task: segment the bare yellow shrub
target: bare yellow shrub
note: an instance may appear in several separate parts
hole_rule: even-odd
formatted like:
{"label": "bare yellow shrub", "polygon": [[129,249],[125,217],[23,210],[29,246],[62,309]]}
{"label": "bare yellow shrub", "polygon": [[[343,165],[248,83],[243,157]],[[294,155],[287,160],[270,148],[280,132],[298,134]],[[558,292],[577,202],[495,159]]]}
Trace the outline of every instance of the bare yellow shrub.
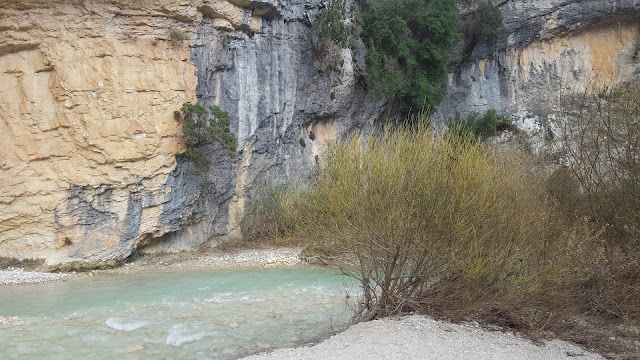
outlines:
{"label": "bare yellow shrub", "polygon": [[426,311],[467,313],[498,303],[525,306],[533,302],[542,303],[548,300],[537,296],[544,286],[546,275],[545,252],[550,245],[549,227],[551,211],[541,186],[536,186],[529,167],[524,165],[524,158],[510,152],[506,155],[493,152],[478,140],[447,134],[435,134],[424,125],[417,128],[383,132],[365,137],[355,136],[335,145],[332,149],[326,166],[313,184],[306,190],[283,199],[286,221],[294,227],[292,236],[306,239],[310,247],[320,254],[337,256],[344,272],[359,279],[364,291],[363,307],[359,311],[360,318],[367,319],[409,311]]}
{"label": "bare yellow shrub", "polygon": [[561,105],[561,138],[567,161],[565,173],[558,172],[555,177],[563,191],[555,195],[559,202],[581,221],[581,217],[588,219],[597,231],[598,244],[592,246],[594,252],[604,248],[606,255],[604,261],[591,262],[591,272],[584,284],[582,308],[591,313],[621,319],[640,320],[640,84],[626,83],[615,87],[594,86],[576,95],[563,97]]}

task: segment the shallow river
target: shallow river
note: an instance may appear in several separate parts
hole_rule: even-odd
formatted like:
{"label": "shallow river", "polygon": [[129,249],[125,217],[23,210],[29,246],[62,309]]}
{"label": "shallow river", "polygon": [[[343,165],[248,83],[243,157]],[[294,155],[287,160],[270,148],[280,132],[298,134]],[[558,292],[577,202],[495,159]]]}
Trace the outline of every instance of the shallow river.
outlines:
{"label": "shallow river", "polygon": [[0,359],[231,359],[273,348],[285,347],[315,340],[345,328],[351,315],[347,292],[355,292],[354,283],[330,270],[312,267],[240,270],[141,270],[128,274],[100,274],[90,277],[48,284],[0,286],[0,316],[5,317],[0,327]]}

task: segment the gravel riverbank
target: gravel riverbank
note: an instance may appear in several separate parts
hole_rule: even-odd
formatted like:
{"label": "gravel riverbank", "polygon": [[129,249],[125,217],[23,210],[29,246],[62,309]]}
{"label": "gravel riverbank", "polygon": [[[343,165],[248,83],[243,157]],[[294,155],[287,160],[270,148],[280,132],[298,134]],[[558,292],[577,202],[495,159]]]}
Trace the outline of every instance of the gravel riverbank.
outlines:
{"label": "gravel riverbank", "polygon": [[257,249],[249,249],[225,251],[182,256],[178,254],[174,257],[165,256],[155,259],[151,257],[148,262],[143,261],[126,264],[129,266],[135,266],[139,263],[142,266],[177,266],[182,267],[186,266],[197,267],[218,267],[222,268],[235,267],[258,267],[291,266],[296,265],[301,263],[301,248],[261,248]]}
{"label": "gravel riverbank", "polygon": [[0,285],[29,284],[67,280],[100,272],[119,273],[128,273],[142,269],[181,268],[196,268],[200,267],[215,268],[246,267],[260,267],[293,266],[301,263],[301,248],[262,248],[260,249],[252,249],[225,251],[220,251],[205,253],[187,253],[152,255],[144,256],[137,260],[116,268],[103,270],[97,270],[79,273],[54,273],[31,271],[15,268],[0,270]]}
{"label": "gravel riverbank", "polygon": [[30,284],[65,280],[71,274],[50,273],[26,271],[22,269],[8,269],[4,270],[0,270],[0,285],[21,284]]}
{"label": "gravel riverbank", "polygon": [[477,325],[465,324],[460,325],[434,320],[427,317],[414,315],[395,319],[383,319],[358,324],[316,345],[276,350],[272,352],[247,357],[243,360],[285,360],[294,359],[317,360],[350,360],[354,359],[387,360],[519,360],[577,359],[588,360],[605,359],[599,355],[585,351],[577,346],[560,340],[547,341],[537,344],[509,333],[486,330]]}

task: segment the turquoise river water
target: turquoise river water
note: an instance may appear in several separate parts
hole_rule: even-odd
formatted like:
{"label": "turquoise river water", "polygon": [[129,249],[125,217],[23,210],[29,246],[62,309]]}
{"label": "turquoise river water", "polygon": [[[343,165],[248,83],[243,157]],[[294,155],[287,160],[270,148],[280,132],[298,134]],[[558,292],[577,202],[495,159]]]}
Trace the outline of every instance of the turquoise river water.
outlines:
{"label": "turquoise river water", "polygon": [[233,359],[261,351],[313,341],[346,328],[354,307],[348,304],[356,288],[353,282],[330,270],[313,267],[294,267],[290,268],[227,270],[141,270],[126,274],[103,274],[56,283],[0,286],[0,316],[4,318],[0,328],[0,359],[229,359]]}

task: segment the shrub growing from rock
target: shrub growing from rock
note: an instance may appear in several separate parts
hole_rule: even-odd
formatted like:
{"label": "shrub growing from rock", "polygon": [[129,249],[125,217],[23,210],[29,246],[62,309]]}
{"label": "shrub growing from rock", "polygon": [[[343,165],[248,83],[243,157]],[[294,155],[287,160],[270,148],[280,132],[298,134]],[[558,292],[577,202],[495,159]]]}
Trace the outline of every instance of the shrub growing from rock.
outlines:
{"label": "shrub growing from rock", "polygon": [[203,145],[217,141],[224,145],[227,151],[230,156],[235,153],[237,146],[237,141],[235,135],[229,130],[230,122],[229,114],[213,104],[208,110],[199,104],[184,103],[180,111],[174,111],[174,117],[178,120],[183,120],[182,132],[185,137],[188,148],[185,152],[185,157],[194,163],[202,166],[208,162],[204,153],[200,148]]}
{"label": "shrub growing from rock", "polygon": [[453,133],[459,136],[477,136],[481,138],[485,138],[496,135],[501,130],[516,129],[508,115],[500,114],[494,109],[489,109],[482,115],[476,112],[469,113],[466,117],[461,117],[460,114],[456,114],[453,118],[449,119],[448,124],[449,130]]}
{"label": "shrub growing from rock", "polygon": [[350,27],[345,22],[345,5],[343,0],[331,0],[321,12],[312,25],[313,36],[318,40],[327,40],[332,42],[342,48],[346,46],[351,32]]}

